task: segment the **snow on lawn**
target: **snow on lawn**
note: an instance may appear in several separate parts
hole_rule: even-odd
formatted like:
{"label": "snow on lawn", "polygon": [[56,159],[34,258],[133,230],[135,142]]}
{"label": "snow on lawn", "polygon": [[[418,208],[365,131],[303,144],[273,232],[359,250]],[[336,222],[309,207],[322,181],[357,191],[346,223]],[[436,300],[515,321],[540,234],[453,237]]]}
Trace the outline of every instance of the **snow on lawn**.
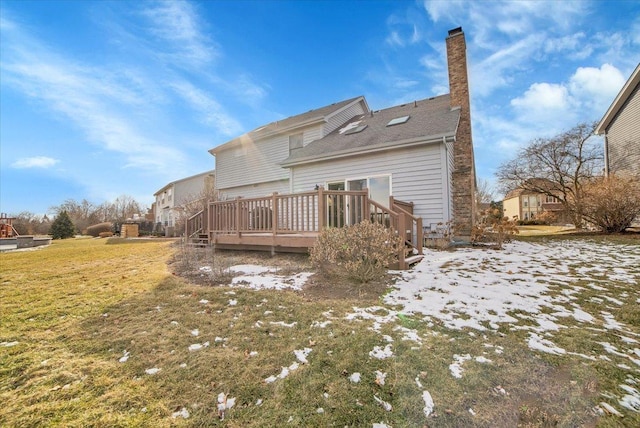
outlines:
{"label": "snow on lawn", "polygon": [[257,289],[278,289],[276,290],[288,289],[301,290],[306,281],[313,274],[310,272],[302,272],[292,275],[287,276],[278,274],[278,269],[274,267],[268,267],[256,265],[237,265],[230,268],[232,272],[239,275],[234,277],[230,286],[235,287],[241,287]]}
{"label": "snow on lawn", "polygon": [[[481,331],[497,331],[500,327],[529,332],[525,342],[532,350],[557,355],[573,355],[592,360],[597,358],[611,360],[605,355],[584,355],[566,350],[553,343],[553,334],[581,323],[586,328],[618,336],[628,348],[616,347],[607,342],[599,342],[604,353],[624,358],[629,371],[637,372],[640,365],[639,335],[611,314],[625,304],[640,303],[640,297],[611,286],[611,281],[633,285],[639,284],[640,246],[634,246],[584,240],[564,240],[537,244],[517,241],[506,244],[503,250],[480,248],[459,248],[454,251],[437,251],[425,249],[425,258],[410,271],[396,272],[401,276],[392,289],[383,299],[384,305],[356,308],[345,316],[346,320],[371,323],[371,330],[381,333],[383,324],[399,324],[410,315],[421,317],[430,325],[440,321],[447,328],[458,330],[465,328]],[[257,289],[301,289],[311,273],[305,272],[290,276],[279,275],[277,268],[252,265],[239,265],[230,268],[237,275],[229,286]],[[637,380],[632,378],[618,390],[618,405],[636,412],[640,411],[640,396]],[[282,366],[280,372],[263,380],[267,384],[283,379],[298,368],[300,363],[306,364],[309,348],[294,351],[297,360],[288,366]],[[489,359],[466,355],[454,355],[449,368],[454,379],[462,377],[464,362],[491,363]],[[369,356],[375,359],[393,358],[392,344],[374,347]],[[420,344],[423,338],[414,330],[397,326],[394,330],[402,334],[402,340],[409,340]],[[423,391],[425,417],[432,413],[433,400],[428,392]],[[597,311],[581,307],[579,302],[586,299],[597,304]],[[387,411],[392,411],[391,405],[374,395],[374,399]],[[314,321],[312,327],[325,328],[332,321]],[[296,323],[272,322],[271,326],[294,327]],[[360,382],[360,373],[353,373],[348,379],[353,383]],[[384,375],[376,372],[376,381],[384,384]],[[495,354],[502,354],[502,347],[494,347]],[[385,342],[393,342],[393,338],[384,335]],[[580,298],[585,292],[596,296]],[[608,412],[611,405],[601,403]],[[329,312],[324,317],[333,318]],[[417,377],[416,384],[422,387]]]}
{"label": "snow on lawn", "polygon": [[[501,324],[517,324],[523,316],[515,317],[514,312],[528,314],[537,325],[524,327],[539,333],[564,329],[560,319],[569,318],[582,323],[593,323],[600,320],[605,328],[630,333],[606,311],[591,314],[580,308],[574,295],[585,289],[573,284],[578,280],[587,280],[594,286],[596,282],[612,280],[636,284],[640,281],[640,277],[636,272],[640,257],[640,246],[627,248],[624,252],[617,246],[612,249],[608,244],[580,241],[549,242],[543,245],[516,241],[505,245],[505,250],[465,248],[450,252],[425,250],[425,258],[411,271],[402,272],[402,278],[384,300],[388,305],[400,305],[404,314],[417,314],[441,320],[447,328],[458,329],[467,327],[479,330],[498,329]],[[617,306],[621,303],[619,298],[602,294],[603,301]],[[543,343],[532,336],[531,343],[540,348]],[[552,289],[561,291],[559,295],[548,294]],[[555,353],[559,352],[553,346],[546,346]],[[552,314],[542,313],[543,309],[550,310]],[[615,266],[610,271],[602,266]],[[599,281],[594,276],[605,278]]]}

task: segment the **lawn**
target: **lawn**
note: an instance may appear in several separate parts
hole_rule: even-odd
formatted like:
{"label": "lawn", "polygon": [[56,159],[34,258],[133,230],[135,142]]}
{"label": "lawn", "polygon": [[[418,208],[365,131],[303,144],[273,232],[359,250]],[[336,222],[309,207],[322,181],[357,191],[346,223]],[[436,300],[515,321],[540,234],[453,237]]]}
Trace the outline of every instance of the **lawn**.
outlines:
{"label": "lawn", "polygon": [[357,290],[345,283],[319,284],[304,259],[189,251],[165,241],[80,239],[56,241],[48,248],[0,255],[0,426],[219,426],[240,427],[303,426],[401,427],[520,426],[640,426],[640,240],[629,238],[534,238],[507,243],[503,251],[465,247],[452,251],[432,251],[411,271],[395,273],[394,287]]}

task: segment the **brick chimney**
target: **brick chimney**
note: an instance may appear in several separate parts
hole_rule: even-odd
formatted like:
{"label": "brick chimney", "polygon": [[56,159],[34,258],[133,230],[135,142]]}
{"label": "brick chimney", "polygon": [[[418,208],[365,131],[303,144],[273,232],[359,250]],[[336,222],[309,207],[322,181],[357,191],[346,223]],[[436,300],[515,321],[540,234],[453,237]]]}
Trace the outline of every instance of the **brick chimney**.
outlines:
{"label": "brick chimney", "polygon": [[460,108],[460,116],[453,153],[454,159],[454,166],[452,174],[453,220],[455,240],[469,240],[475,217],[475,171],[471,124],[469,88],[468,80],[465,37],[461,27],[449,30],[446,42],[451,108]]}

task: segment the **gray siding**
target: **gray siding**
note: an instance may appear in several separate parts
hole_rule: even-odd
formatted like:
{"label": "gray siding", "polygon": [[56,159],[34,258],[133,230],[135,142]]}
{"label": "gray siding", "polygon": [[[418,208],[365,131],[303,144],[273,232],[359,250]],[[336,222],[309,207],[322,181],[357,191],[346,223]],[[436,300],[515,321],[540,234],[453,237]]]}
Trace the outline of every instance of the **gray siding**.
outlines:
{"label": "gray siding", "polygon": [[327,135],[336,129],[346,124],[347,121],[358,115],[361,115],[365,113],[364,103],[360,102],[338,113],[330,118],[327,122],[324,127],[324,134],[321,136],[323,137]]}
{"label": "gray siding", "polygon": [[625,104],[611,123],[607,131],[607,138],[609,150],[609,168],[611,173],[620,172],[631,172],[640,175],[640,84],[634,90]]}
{"label": "gray siding", "polygon": [[243,142],[242,147],[232,148],[218,153],[216,157],[216,170],[217,188],[221,190],[227,188],[260,183],[279,180],[288,178],[288,171],[277,164],[287,157],[289,148],[288,135],[278,135],[264,140],[253,142],[249,141]]}
{"label": "gray siding", "polygon": [[272,182],[255,184],[255,185],[244,186],[222,189],[219,196],[221,200],[235,199],[236,197],[251,198],[268,196],[276,192],[283,194],[291,193],[290,192],[289,180],[281,180]]}
{"label": "gray siding", "polygon": [[322,124],[302,129],[296,129],[284,134],[279,134],[265,139],[252,142],[248,141],[244,143],[242,148],[233,148],[217,153],[216,160],[217,190],[222,190],[244,186],[249,186],[281,180],[289,180],[289,171],[278,164],[289,156],[289,136],[303,131],[303,140],[304,146],[312,141],[321,137],[323,130]]}
{"label": "gray siding", "polygon": [[446,157],[444,144],[437,144],[396,150],[322,162],[292,167],[293,192],[312,191],[317,184],[326,186],[327,182],[340,181],[382,175],[391,175],[392,194],[396,199],[414,203],[414,214],[423,218],[425,224],[450,221],[450,211],[449,204],[442,189],[449,187],[447,172],[442,159]]}

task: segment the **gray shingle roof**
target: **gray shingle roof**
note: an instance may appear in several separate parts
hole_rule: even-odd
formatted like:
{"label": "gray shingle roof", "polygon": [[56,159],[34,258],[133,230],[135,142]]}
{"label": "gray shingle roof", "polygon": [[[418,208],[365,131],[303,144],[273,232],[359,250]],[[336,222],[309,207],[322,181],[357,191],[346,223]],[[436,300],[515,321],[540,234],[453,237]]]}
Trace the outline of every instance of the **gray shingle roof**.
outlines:
{"label": "gray shingle roof", "polygon": [[323,120],[344,107],[356,101],[365,98],[362,96],[358,96],[353,98],[338,102],[277,121],[272,122],[266,125],[257,128],[224,144],[210,150],[213,153],[224,147],[231,146],[238,140],[246,138],[254,141],[274,133],[309,122]]}
{"label": "gray shingle roof", "polygon": [[[340,153],[360,153],[365,152],[370,148],[403,141],[413,141],[455,135],[459,119],[459,109],[451,109],[449,94],[409,103],[393,107],[354,117],[342,126],[323,138],[312,142],[305,147],[294,151],[281,165],[290,166],[300,162],[305,162],[327,158]],[[387,126],[390,120],[404,116],[410,116],[405,123]],[[345,133],[345,127],[366,126],[361,132],[349,134]]]}

